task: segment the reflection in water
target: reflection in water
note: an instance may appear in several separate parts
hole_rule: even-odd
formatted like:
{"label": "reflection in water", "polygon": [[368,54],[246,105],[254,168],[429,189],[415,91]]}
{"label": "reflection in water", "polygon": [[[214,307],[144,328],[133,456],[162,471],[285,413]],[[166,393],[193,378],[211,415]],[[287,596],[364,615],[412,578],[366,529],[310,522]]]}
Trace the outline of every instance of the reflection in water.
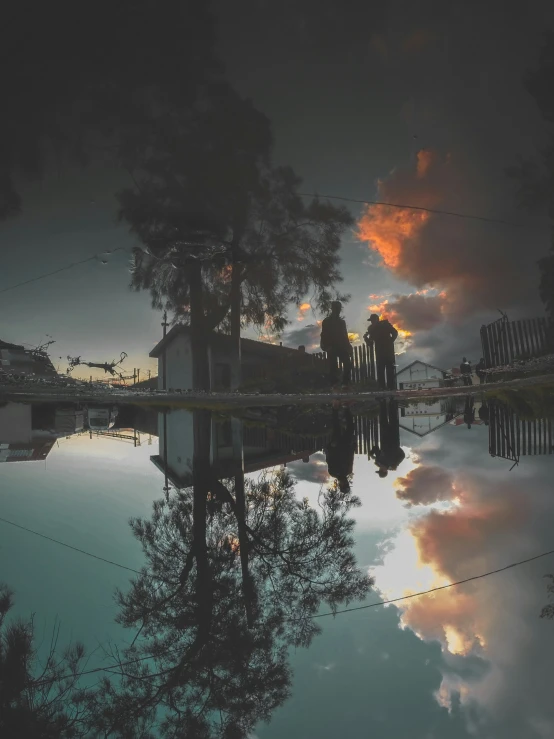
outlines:
{"label": "reflection in water", "polygon": [[[154,502],[152,514],[133,517],[130,530],[145,554],[139,576],[117,592],[117,622],[128,630],[128,638],[110,644],[108,670],[80,687],[87,656],[79,645],[41,667],[32,657],[33,623],[10,626],[11,597],[3,590],[0,599],[0,624],[7,648],[0,650],[1,736],[245,737],[263,721],[271,720],[293,691],[290,647],[309,647],[319,630],[316,614],[365,597],[373,583],[356,564],[352,516],[359,503],[353,491],[360,490],[370,511],[375,505],[377,483],[405,511],[414,511],[401,527],[383,533],[382,556],[374,573],[381,594],[394,597],[454,582],[536,552],[537,543],[516,535],[533,514],[529,497],[523,494],[516,473],[497,483],[476,467],[474,444],[481,444],[482,462],[490,455],[515,460],[552,453],[551,422],[545,402],[538,409],[518,397],[519,407],[486,395],[476,404],[463,397],[443,406],[399,406],[394,400],[380,401],[376,416],[362,415],[349,405],[312,409],[286,426],[287,415],[247,412],[248,421],[212,415],[208,410],[160,412],[156,426],[155,413],[121,408],[120,417],[127,427],[160,434],[159,454],[150,457],[165,479],[165,495]],[[499,599],[503,584],[496,580],[492,585],[455,588],[397,604],[402,624],[424,641],[439,641],[446,655],[477,660],[484,680],[484,661],[497,659],[500,646],[482,598]],[[0,443],[11,452],[13,446],[82,433],[78,409],[8,405],[0,410]],[[448,708],[476,699],[470,682],[451,666],[436,691],[436,701]],[[291,477],[287,464],[309,467],[308,458],[323,448],[331,483],[321,486],[322,475]],[[469,439],[469,466],[462,461],[452,468],[441,460],[461,447],[459,439]],[[401,443],[407,439],[421,444],[409,466]],[[538,619],[542,604],[530,603],[529,617]],[[497,459],[487,459],[493,474],[502,470]],[[117,443],[121,434],[117,427],[105,442]],[[430,424],[434,428],[416,429],[410,419]],[[440,437],[440,457],[431,457]]]}
{"label": "reflection in water", "polygon": [[396,401],[392,399],[390,400],[383,400],[379,402],[379,434],[380,440],[379,445],[374,446],[370,453],[375,458],[375,463],[378,468],[376,471],[382,479],[387,476],[389,471],[395,471],[399,465],[405,458],[405,454],[400,445],[398,406]]}
{"label": "reflection in water", "polygon": [[[188,453],[190,485],[184,488],[167,488],[165,497],[155,502],[152,517],[131,520],[132,532],[142,546],[146,563],[128,591],[118,591],[118,622],[134,631],[128,647],[113,645],[113,679],[106,678],[97,689],[81,696],[88,709],[86,721],[107,736],[146,736],[145,729],[156,725],[159,735],[242,737],[286,699],[290,691],[289,646],[308,646],[320,629],[314,618],[322,603],[333,611],[341,604],[366,596],[372,581],[357,568],[353,552],[351,509],[360,503],[348,490],[340,491],[335,484],[321,491],[318,510],[297,499],[294,481],[285,470],[269,471],[255,481],[244,477],[242,443],[232,445],[233,454],[223,458],[233,477],[221,479],[221,466],[214,465],[213,420],[209,411],[196,411],[187,419],[190,445],[180,443],[183,454]],[[166,464],[170,442],[168,414],[162,414],[161,424],[166,434]],[[24,701],[30,690],[24,680],[19,683],[17,700]],[[59,682],[59,674],[40,677],[50,685]],[[66,660],[63,667],[71,672],[80,671]],[[16,667],[7,663],[8,675]]]}

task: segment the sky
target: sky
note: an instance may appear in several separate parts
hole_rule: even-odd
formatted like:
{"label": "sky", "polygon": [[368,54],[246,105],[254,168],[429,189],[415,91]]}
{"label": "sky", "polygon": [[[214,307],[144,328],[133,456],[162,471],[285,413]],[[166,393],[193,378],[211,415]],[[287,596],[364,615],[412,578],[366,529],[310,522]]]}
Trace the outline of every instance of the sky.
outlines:
{"label": "sky", "polygon": [[[471,739],[549,739],[554,732],[550,674],[554,626],[538,617],[547,600],[545,574],[552,571],[552,556],[477,581],[394,605],[343,614],[321,620],[322,632],[308,649],[293,650],[290,657],[293,676],[292,697],[273,714],[271,723],[256,728],[259,739],[284,736],[369,737],[409,736],[418,739]],[[355,509],[354,552],[359,566],[374,576],[376,583],[366,602],[397,597],[483,573],[551,549],[551,534],[554,517],[551,490],[551,457],[521,458],[520,465],[510,472],[511,463],[488,455],[487,428],[446,425],[423,439],[402,430],[401,443],[407,455],[395,474],[381,480],[365,456],[356,454],[352,489],[362,505]],[[129,516],[150,516],[152,503],[162,497],[163,476],[149,460],[156,451],[157,439],[136,448],[120,440],[81,436],[59,441],[45,462],[3,464],[2,517],[127,567],[139,568],[143,556],[128,527]],[[129,635],[115,621],[114,587],[127,588],[129,573],[1,523],[0,560],[16,593],[15,615],[26,617],[33,611],[38,631],[49,634],[57,617],[61,622],[61,644],[81,638],[90,650],[109,641],[129,641]],[[297,495],[315,505],[321,485],[327,481],[324,453],[316,453],[308,463],[291,463],[288,468],[297,479]],[[92,666],[103,661],[101,649],[92,656]]]}
{"label": "sky", "polygon": [[[373,737],[408,736],[420,739],[485,737],[489,739],[547,739],[554,732],[554,714],[548,691],[549,656],[554,640],[551,622],[538,618],[547,600],[544,575],[552,570],[551,556],[481,580],[395,605],[339,615],[325,623],[324,631],[307,653],[294,654],[295,694],[290,702],[276,713],[269,727],[259,727],[258,736],[266,739],[298,732],[298,728],[326,739],[340,734]],[[488,456],[488,428],[446,425],[422,440],[403,430],[400,439],[407,456],[395,476],[379,480],[364,457],[356,455],[352,489],[362,502],[355,512],[357,561],[375,577],[375,590],[367,601],[397,597],[480,574],[551,549],[551,457],[522,457],[519,466],[510,472],[510,462]],[[313,456],[309,465],[294,463],[288,466],[299,479],[299,493],[315,501],[316,490],[327,480],[323,454]]]}
{"label": "sky", "polygon": [[[376,206],[350,205],[358,225],[344,237],[341,253],[344,290],[353,296],[343,310],[350,330],[362,335],[371,309],[385,314],[410,335],[398,364],[420,358],[447,367],[458,364],[463,354],[475,361],[480,357],[479,326],[497,318],[499,308],[515,319],[540,315],[536,260],[547,251],[551,232],[543,214],[517,210],[517,185],[504,171],[521,157],[537,156],[546,132],[533,100],[521,84],[525,71],[536,64],[544,30],[554,26],[554,10],[549,2],[536,0],[509,8],[499,0],[482,4],[392,1],[384,3],[246,0],[231,4],[214,0],[219,39],[218,48],[233,84],[271,118],[275,139],[274,161],[292,165],[303,178],[305,192],[416,205],[523,224],[517,226]],[[122,248],[103,264],[100,259],[0,295],[3,340],[39,344],[48,335],[55,339],[51,355],[63,371],[67,354],[91,361],[109,361],[127,352],[126,370],[157,368],[147,354],[161,336],[161,315],[151,309],[148,295],[129,292],[128,252],[135,242],[116,220],[115,192],[130,185],[124,173],[114,173],[98,163],[82,171],[67,167],[48,172],[41,183],[20,183],[25,208],[19,217],[0,224],[0,235],[9,257],[3,260],[0,290],[108,249]],[[287,345],[318,346],[320,314],[290,306],[291,325],[280,339]]]}

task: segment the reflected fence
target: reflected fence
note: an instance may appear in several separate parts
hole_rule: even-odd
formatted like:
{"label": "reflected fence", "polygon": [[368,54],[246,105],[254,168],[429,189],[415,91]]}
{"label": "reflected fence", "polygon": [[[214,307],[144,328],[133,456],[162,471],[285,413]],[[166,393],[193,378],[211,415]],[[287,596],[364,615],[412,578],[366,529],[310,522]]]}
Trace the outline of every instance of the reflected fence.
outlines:
{"label": "reflected fence", "polygon": [[549,418],[540,418],[532,420],[525,420],[521,418],[510,408],[502,404],[492,402],[489,406],[489,452],[491,456],[504,458],[517,464],[521,456],[527,456],[550,455],[554,454],[553,441],[553,420]]}

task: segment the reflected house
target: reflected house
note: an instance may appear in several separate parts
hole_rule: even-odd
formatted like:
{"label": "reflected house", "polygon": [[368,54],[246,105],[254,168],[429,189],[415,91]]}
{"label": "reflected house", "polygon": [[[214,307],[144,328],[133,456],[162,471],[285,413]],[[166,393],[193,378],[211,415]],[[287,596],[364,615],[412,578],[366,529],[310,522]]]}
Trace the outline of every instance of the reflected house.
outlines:
{"label": "reflected house", "polygon": [[399,408],[400,417],[399,422],[401,428],[422,437],[437,430],[454,419],[460,412],[457,406],[456,399],[452,398],[443,398],[434,400],[423,401]]}
{"label": "reflected house", "polygon": [[[310,455],[321,448],[321,440],[305,436],[280,432],[268,425],[248,425],[241,423],[238,419],[216,420],[212,418],[211,422],[209,458],[215,475],[219,480],[236,475],[237,465],[237,457],[233,445],[233,433],[240,434],[245,473],[250,473],[300,460],[307,463]],[[193,414],[185,410],[174,410],[158,414],[159,454],[151,457],[153,463],[177,489],[192,485],[192,464],[194,449]]]}
{"label": "reflected house", "polygon": [[399,390],[421,390],[444,387],[449,375],[448,371],[439,368],[419,360],[415,360],[404,368],[398,371],[396,375]]}
{"label": "reflected house", "polygon": [[0,462],[37,461],[45,460],[59,437],[65,437],[82,431],[84,426],[83,411],[73,408],[60,408],[38,404],[24,404],[8,402],[0,410]]}
{"label": "reflected house", "polygon": [[6,373],[23,376],[33,376],[42,379],[48,379],[58,375],[50,359],[46,353],[33,350],[26,349],[22,346],[5,342],[0,340],[0,370]]}
{"label": "reflected house", "polygon": [[[236,420],[218,421],[211,419],[210,461],[217,478],[222,479],[233,475],[237,465],[233,442],[233,434],[239,434],[244,462],[244,472],[252,472],[298,460],[308,461],[309,455],[322,447],[315,439],[276,431],[260,418],[257,426],[245,425]],[[152,457],[152,461],[175,487],[182,488],[191,485],[191,472],[194,449],[193,414],[184,410],[174,410],[158,415],[159,454]],[[149,356],[158,359],[158,389],[187,390],[192,389],[192,352],[190,327],[178,324],[154,347]],[[300,366],[313,360],[312,356],[302,351],[241,337],[241,380],[245,382],[262,379],[282,368]],[[211,390],[220,391],[236,388],[238,383],[233,360],[233,344],[230,336],[214,332],[208,338],[208,358]]]}
{"label": "reflected house", "polygon": [[[192,388],[192,353],[190,329],[187,325],[178,324],[171,329],[154,348],[148,356],[158,359],[158,389],[188,390]],[[241,381],[246,382],[267,377],[270,372],[274,373],[281,367],[300,366],[313,361],[312,355],[299,350],[245,338],[241,338]],[[208,338],[208,358],[210,377],[210,390],[217,391],[236,388],[239,383],[233,368],[233,344],[230,335],[214,332]]]}

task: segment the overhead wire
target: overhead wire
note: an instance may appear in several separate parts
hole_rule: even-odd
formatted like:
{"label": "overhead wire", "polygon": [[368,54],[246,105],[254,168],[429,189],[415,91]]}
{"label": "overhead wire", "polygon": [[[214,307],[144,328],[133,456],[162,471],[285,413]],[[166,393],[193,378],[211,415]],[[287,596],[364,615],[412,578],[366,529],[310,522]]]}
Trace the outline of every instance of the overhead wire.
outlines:
{"label": "overhead wire", "polygon": [[72,550],[89,557],[134,573],[140,575],[140,571],[94,554],[41,533],[4,518],[0,516],[0,522],[4,523],[59,545]]}
{"label": "overhead wire", "polygon": [[[531,557],[511,563],[505,566],[441,586],[436,587],[410,594],[355,607],[322,613],[310,616],[310,619],[315,619],[363,610],[404,601],[430,594],[491,576],[545,557],[554,554],[554,550],[550,550]],[[33,683],[35,687],[58,680],[78,678],[100,672],[112,672],[123,667],[135,664],[167,654],[171,650],[166,650],[160,653],[147,655],[115,665],[100,667],[76,673],[69,673],[60,677],[48,679]],[[133,572],[139,572],[133,569],[91,554],[26,528],[0,518],[0,520],[9,523],[22,529],[38,535],[84,554]],[[294,622],[300,620],[291,618],[287,622]]]}
{"label": "overhead wire", "polygon": [[[322,198],[360,204],[391,207],[403,210],[413,210],[465,219],[500,224],[520,228],[526,228],[525,224],[506,220],[478,215],[408,204],[395,203],[384,201],[349,198],[344,196],[314,193],[298,193],[301,197]],[[1,289],[0,294],[7,292],[38,281],[83,264],[99,259],[102,254],[109,254],[118,251],[131,251],[125,247],[118,247],[107,252],[103,252],[73,263],[64,266],[58,269]]]}
{"label": "overhead wire", "polygon": [[60,268],[10,286],[0,289],[0,294],[10,291],[15,289],[38,281],[83,264],[100,259],[102,255],[108,255],[120,251],[129,251],[124,247],[117,247],[115,249],[95,254],[90,257],[66,265]]}
{"label": "overhead wire", "polygon": [[426,212],[434,214],[445,215],[464,219],[475,220],[511,226],[513,227],[524,228],[525,224],[483,216],[458,212],[407,204],[403,204],[374,200],[357,199],[341,196],[312,193],[298,193],[301,197],[322,198],[359,204],[383,206],[405,210],[413,210]]}

